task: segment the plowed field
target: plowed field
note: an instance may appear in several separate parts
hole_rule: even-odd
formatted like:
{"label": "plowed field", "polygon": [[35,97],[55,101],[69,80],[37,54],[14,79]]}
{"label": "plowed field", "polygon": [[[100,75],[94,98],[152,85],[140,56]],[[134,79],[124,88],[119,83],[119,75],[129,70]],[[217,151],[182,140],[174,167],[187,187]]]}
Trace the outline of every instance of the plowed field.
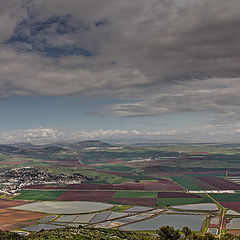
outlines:
{"label": "plowed field", "polygon": [[0,209],[0,229],[3,230],[9,230],[21,227],[22,226],[27,226],[33,224],[35,220],[37,220],[44,216],[44,214],[38,213],[29,212],[25,211],[18,210]]}
{"label": "plowed field", "polygon": [[198,179],[205,182],[210,185],[215,187],[220,190],[240,190],[240,185],[235,183],[230,182],[224,179],[216,177],[197,177],[197,179]]}
{"label": "plowed field", "polygon": [[65,192],[56,199],[58,201],[85,201],[102,202],[109,202],[112,198],[115,192],[113,191],[69,191]]}

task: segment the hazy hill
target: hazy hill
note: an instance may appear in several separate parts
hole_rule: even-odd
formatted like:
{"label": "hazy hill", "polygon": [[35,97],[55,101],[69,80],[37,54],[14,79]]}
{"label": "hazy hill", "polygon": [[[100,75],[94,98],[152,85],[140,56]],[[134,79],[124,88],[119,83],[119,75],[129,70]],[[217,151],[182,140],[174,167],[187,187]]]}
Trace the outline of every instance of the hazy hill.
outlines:
{"label": "hazy hill", "polygon": [[111,147],[113,146],[107,143],[101,142],[103,141],[93,140],[88,140],[86,141],[82,141],[77,143],[71,144],[70,143],[69,147],[75,149],[92,148],[96,147],[99,148],[106,148]]}

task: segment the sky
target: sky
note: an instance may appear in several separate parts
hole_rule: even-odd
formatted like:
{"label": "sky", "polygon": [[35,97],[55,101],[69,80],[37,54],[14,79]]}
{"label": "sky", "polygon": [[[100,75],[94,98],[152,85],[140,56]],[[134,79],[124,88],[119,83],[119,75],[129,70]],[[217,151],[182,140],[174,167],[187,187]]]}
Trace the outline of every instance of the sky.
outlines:
{"label": "sky", "polygon": [[29,142],[38,143],[64,141],[77,141],[91,139],[129,139],[155,141],[222,142],[239,142],[240,132],[240,14],[240,0],[234,0],[123,0],[119,1],[107,0],[37,0],[0,0],[0,143]]}

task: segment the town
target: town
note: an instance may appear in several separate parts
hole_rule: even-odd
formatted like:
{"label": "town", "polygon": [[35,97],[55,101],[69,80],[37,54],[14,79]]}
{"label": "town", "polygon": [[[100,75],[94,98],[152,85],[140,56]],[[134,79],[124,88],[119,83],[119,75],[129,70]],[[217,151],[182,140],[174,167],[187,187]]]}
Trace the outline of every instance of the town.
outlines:
{"label": "town", "polygon": [[74,173],[70,175],[62,174],[57,175],[52,173],[50,173],[45,169],[36,168],[30,167],[26,167],[22,168],[15,168],[6,170],[2,172],[0,172],[0,193],[8,195],[14,195],[20,190],[25,187],[33,185],[54,184],[61,184],[80,183],[84,180],[88,180],[88,177],[86,177],[78,173]]}

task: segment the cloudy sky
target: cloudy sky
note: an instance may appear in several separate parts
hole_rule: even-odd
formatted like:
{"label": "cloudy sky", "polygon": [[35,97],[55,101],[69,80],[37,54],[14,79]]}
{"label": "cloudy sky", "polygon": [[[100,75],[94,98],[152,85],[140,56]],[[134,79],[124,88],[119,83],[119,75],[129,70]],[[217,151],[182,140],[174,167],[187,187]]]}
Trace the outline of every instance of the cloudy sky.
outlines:
{"label": "cloudy sky", "polygon": [[32,141],[36,142],[66,140],[125,138],[200,141],[239,141],[240,133],[240,6],[240,0],[123,0],[119,1],[111,0],[0,0],[0,142]]}

